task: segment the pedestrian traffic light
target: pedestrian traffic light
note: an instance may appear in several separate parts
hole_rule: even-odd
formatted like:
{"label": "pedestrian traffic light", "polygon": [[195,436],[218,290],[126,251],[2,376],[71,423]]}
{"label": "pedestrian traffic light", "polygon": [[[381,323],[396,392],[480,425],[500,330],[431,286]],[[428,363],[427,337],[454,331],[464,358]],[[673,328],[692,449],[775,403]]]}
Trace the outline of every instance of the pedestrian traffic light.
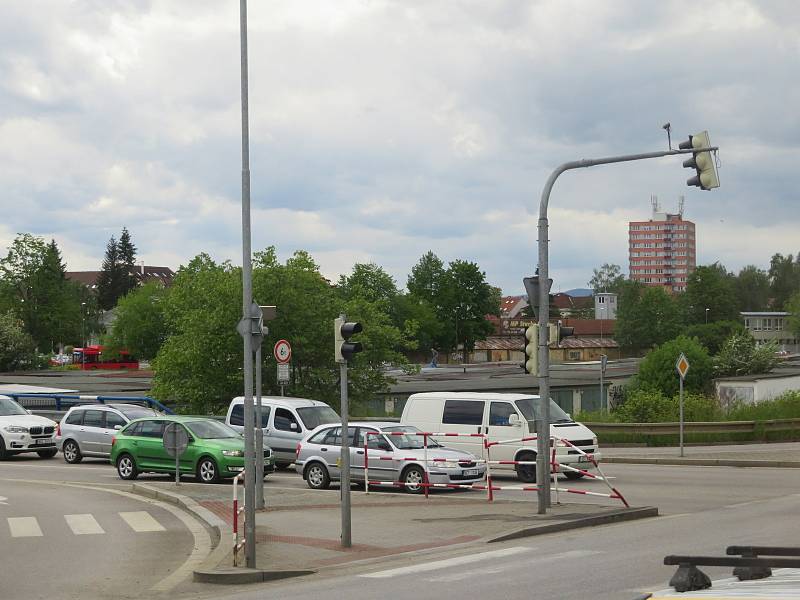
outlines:
{"label": "pedestrian traffic light", "polygon": [[[715,163],[710,151],[694,152],[693,157],[683,162],[684,167],[695,169],[696,175],[687,180],[687,185],[700,187],[703,190],[709,190],[720,185]],[[707,148],[711,146],[709,135],[707,131],[704,131],[690,136],[688,140],[679,144],[679,149],[694,149]]]}
{"label": "pedestrian traffic light", "polygon": [[525,373],[537,375],[538,373],[538,339],[539,325],[535,324],[528,327],[525,332],[525,354],[523,367],[524,366]]}
{"label": "pedestrian traffic light", "polygon": [[342,318],[338,318],[334,320],[335,340],[335,361],[338,363],[345,363],[352,359],[353,355],[363,350],[361,342],[349,342],[349,338],[355,334],[360,333],[363,329],[361,324],[357,322],[347,322]]}

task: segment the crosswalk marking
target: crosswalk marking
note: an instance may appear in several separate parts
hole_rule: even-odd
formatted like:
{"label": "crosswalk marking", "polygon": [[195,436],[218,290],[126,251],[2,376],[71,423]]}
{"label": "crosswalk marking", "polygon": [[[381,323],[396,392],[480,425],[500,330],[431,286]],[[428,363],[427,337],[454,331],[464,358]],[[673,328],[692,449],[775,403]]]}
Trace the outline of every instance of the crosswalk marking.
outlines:
{"label": "crosswalk marking", "polygon": [[118,513],[135,532],[148,532],[163,531],[166,529],[146,511],[135,511],[133,512],[122,512]]}
{"label": "crosswalk marking", "polygon": [[487,559],[504,557],[520,553],[535,550],[535,548],[525,547],[512,547],[505,549],[474,554],[448,559],[432,562],[419,564],[361,575],[360,577],[369,578],[386,578],[414,573],[433,571],[450,567],[482,561]]}
{"label": "crosswalk marking", "polygon": [[36,518],[34,517],[9,517],[7,520],[10,531],[12,537],[41,537],[43,534]]}
{"label": "crosswalk marking", "polygon": [[105,532],[92,514],[71,514],[69,515],[64,515],[65,520],[72,531],[75,535],[83,535],[104,534]]}

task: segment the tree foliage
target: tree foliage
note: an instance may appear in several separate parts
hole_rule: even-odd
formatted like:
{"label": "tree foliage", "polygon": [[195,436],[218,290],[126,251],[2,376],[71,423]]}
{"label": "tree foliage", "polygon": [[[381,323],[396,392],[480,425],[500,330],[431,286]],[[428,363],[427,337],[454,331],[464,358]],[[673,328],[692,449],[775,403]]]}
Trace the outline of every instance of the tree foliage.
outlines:
{"label": "tree foliage", "polygon": [[669,397],[679,392],[679,377],[676,371],[676,363],[681,353],[685,355],[689,363],[690,367],[684,382],[684,389],[689,392],[701,393],[709,389],[714,369],[713,362],[707,350],[697,339],[684,336],[679,336],[674,339],[666,342],[648,353],[640,364],[639,371],[634,379],[633,386],[634,390],[645,390],[658,391]]}
{"label": "tree foliage", "polygon": [[[654,423],[679,421],[680,415],[680,395],[665,395],[661,390],[641,389],[634,390],[627,394],[624,403],[614,410],[613,415],[615,421],[633,423]],[[689,421],[715,421],[721,417],[721,410],[715,398],[695,393],[684,393],[684,420]]]}
{"label": "tree foliage", "polygon": [[732,335],[722,346],[719,353],[715,358],[715,373],[717,377],[732,376],[739,376],[770,373],[777,363],[776,351],[778,347],[773,343],[769,343],[758,345],[749,333],[743,332]]}
{"label": "tree foliage", "polygon": [[688,337],[695,337],[703,344],[711,355],[717,354],[725,341],[733,335],[739,333],[743,333],[747,331],[740,322],[732,321],[718,321],[705,324],[692,325],[686,328],[682,333]]}
{"label": "tree foliage", "polygon": [[770,266],[768,273],[770,281],[770,292],[772,299],[772,306],[773,310],[781,310],[792,296],[800,290],[800,253],[798,253],[796,260],[791,253],[785,256],[777,252],[771,259]]}
{"label": "tree foliage", "polygon": [[10,310],[0,314],[0,371],[10,371],[29,366],[33,363],[36,356],[33,339],[25,330],[24,324],[14,312]]}
{"label": "tree foliage", "polygon": [[158,283],[151,282],[133,290],[119,300],[116,311],[116,317],[110,334],[103,339],[103,343],[107,348],[106,352],[111,355],[118,354],[120,350],[125,349],[140,359],[153,360],[166,338],[167,333],[162,302],[166,294],[165,288]]}
{"label": "tree foliage", "polygon": [[748,265],[740,270],[734,284],[739,311],[768,311],[770,295],[770,281],[768,273],[754,265]]}
{"label": "tree foliage", "polygon": [[107,244],[101,270],[97,283],[97,291],[100,307],[107,311],[115,307],[119,299],[136,287],[137,279],[134,274],[135,270],[135,263],[136,249],[126,228],[123,228],[119,242],[112,236]]}
{"label": "tree foliage", "polygon": [[598,269],[593,269],[593,275],[588,284],[594,293],[607,292],[618,293],[620,288],[625,281],[625,276],[622,274],[620,265],[605,263]]}
{"label": "tree foliage", "polygon": [[739,308],[735,291],[735,278],[719,263],[705,266],[699,266],[688,276],[686,290],[680,298],[685,312],[687,324],[701,324],[706,322],[725,321],[734,321],[739,320]]}
{"label": "tree foliage", "polygon": [[637,281],[628,281],[621,285],[618,301],[617,320],[615,327],[615,339],[623,347],[635,349],[646,349],[673,339],[680,331],[682,327],[681,311],[676,300],[659,287],[647,287]]}
{"label": "tree foliage", "polygon": [[786,325],[789,330],[796,338],[800,338],[800,291],[798,291],[788,301],[785,308],[790,313],[786,320]]}

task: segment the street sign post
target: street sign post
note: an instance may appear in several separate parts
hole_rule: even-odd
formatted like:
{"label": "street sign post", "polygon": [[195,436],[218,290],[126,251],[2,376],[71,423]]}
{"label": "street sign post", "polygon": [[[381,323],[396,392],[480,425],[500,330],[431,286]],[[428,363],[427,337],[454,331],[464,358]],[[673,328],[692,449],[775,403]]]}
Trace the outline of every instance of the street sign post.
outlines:
{"label": "street sign post", "polygon": [[188,435],[184,427],[174,421],[167,424],[162,435],[163,444],[166,451],[169,455],[175,457],[175,481],[176,485],[180,485],[180,474],[179,465],[180,457],[185,451],[188,445]]}
{"label": "street sign post", "polygon": [[690,366],[688,360],[682,352],[676,362],[676,370],[679,376],[679,389],[680,393],[679,398],[679,434],[680,456],[684,457],[684,380]]}
{"label": "street sign post", "polygon": [[286,340],[282,339],[275,343],[274,350],[274,356],[278,364],[288,364],[291,359],[291,344]]}
{"label": "street sign post", "polygon": [[604,376],[606,372],[607,368],[607,355],[602,354],[600,358],[600,404],[601,408],[604,404],[607,412],[609,408],[607,397],[604,402]]}

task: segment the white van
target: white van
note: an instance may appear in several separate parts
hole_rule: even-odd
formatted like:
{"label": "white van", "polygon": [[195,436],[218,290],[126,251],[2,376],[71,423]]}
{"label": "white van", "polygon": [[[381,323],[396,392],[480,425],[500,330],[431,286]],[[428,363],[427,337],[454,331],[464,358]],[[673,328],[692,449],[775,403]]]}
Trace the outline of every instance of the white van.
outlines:
{"label": "white van", "polygon": [[[431,392],[411,395],[406,402],[401,418],[401,424],[414,426],[426,432],[461,433],[478,433],[488,435],[489,441],[513,440],[532,436],[528,421],[534,419],[539,409],[538,404],[539,396],[526,394],[453,392]],[[567,440],[599,461],[601,457],[595,434],[582,424],[575,422],[556,404],[550,399],[550,434]],[[536,440],[491,446],[491,460],[536,461]],[[557,445],[557,462],[588,471],[591,463],[577,450]],[[483,437],[451,437],[446,440],[447,446],[470,452],[479,457],[486,457],[482,448]],[[535,465],[493,465],[492,470],[515,469],[519,479],[524,482],[535,482],[536,474]],[[583,474],[564,470],[565,477],[572,479],[581,478]]]}
{"label": "white van", "polygon": [[[265,444],[271,448],[274,454],[276,467],[285,468],[294,463],[297,444],[312,430],[323,424],[341,422],[341,418],[330,406],[323,402],[309,399],[274,396],[261,397],[262,415],[262,424]],[[244,431],[244,397],[236,397],[230,403],[225,422],[238,431]]]}

